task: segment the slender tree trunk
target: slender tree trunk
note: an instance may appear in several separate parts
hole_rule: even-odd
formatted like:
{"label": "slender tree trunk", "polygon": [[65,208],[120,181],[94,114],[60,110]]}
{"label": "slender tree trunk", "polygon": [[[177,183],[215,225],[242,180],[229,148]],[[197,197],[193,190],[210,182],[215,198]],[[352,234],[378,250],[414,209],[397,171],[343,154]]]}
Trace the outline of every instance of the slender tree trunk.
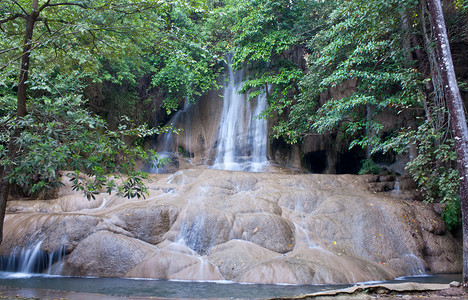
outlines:
{"label": "slender tree trunk", "polygon": [[[30,54],[32,47],[32,41],[35,22],[36,22],[39,15],[38,8],[38,0],[34,0],[32,4],[32,12],[26,17],[26,28],[24,37],[24,41],[21,64],[18,81],[17,106],[16,123],[27,114],[27,82],[30,66]],[[0,173],[0,244],[3,239],[3,226],[10,187],[7,177],[11,170],[12,167],[11,164],[4,166]],[[21,134],[22,129],[18,126],[16,126],[10,138],[8,150],[8,156],[11,162],[13,161],[17,153],[17,149],[16,140]]]}
{"label": "slender tree trunk", "polygon": [[23,47],[22,57],[18,83],[17,102],[17,117],[19,118],[24,117],[27,113],[26,105],[27,95],[27,83],[29,73],[30,65],[30,54],[32,46],[32,40],[34,27],[38,14],[35,10],[27,18],[26,24],[25,39]]}
{"label": "slender tree trunk", "polygon": [[5,170],[6,172],[5,167],[0,173],[1,177],[0,182],[0,244],[3,239],[3,224],[5,215],[7,199],[9,194],[9,184],[7,180]]}
{"label": "slender tree trunk", "polygon": [[431,17],[431,22],[434,28],[438,58],[441,69],[443,86],[449,112],[451,125],[455,136],[455,148],[457,156],[457,166],[459,177],[461,209],[462,213],[463,245],[463,280],[464,284],[468,284],[468,129],[462,101],[455,74],[442,8],[440,0],[427,0],[429,10]]}

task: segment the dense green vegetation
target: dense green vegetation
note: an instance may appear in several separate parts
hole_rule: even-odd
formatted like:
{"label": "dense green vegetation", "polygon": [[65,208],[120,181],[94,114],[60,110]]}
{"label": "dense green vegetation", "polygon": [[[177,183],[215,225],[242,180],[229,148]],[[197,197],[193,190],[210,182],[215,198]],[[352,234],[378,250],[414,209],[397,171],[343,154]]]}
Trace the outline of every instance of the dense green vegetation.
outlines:
{"label": "dense green vegetation", "polygon": [[[272,138],[296,144],[309,134],[332,133],[341,148],[362,148],[366,154],[362,172],[378,171],[378,156],[408,154],[412,158],[407,167],[427,202],[447,202],[444,218],[451,228],[459,224],[459,203],[453,137],[440,83],[440,74],[435,57],[434,38],[425,0],[342,0],[320,1],[299,0],[187,1],[25,1],[3,0],[0,9],[0,127],[0,153],[2,173],[18,194],[37,196],[59,184],[60,170],[70,170],[74,175],[76,187],[83,190],[90,197],[107,185],[109,191],[116,185],[106,174],[126,174],[127,182],[121,185],[121,192],[129,196],[143,196],[142,174],[135,169],[135,159],[153,157],[141,148],[145,137],[169,129],[161,127],[186,99],[194,101],[196,97],[218,86],[217,77],[223,70],[225,53],[233,52],[233,67],[248,69],[244,90],[251,98],[268,90],[268,107],[263,116],[273,123]],[[468,38],[468,0],[444,1],[451,41],[463,50]],[[25,111],[18,113],[19,105],[23,86],[25,91]],[[393,127],[384,125],[384,114],[398,120]],[[459,87],[466,93],[467,77],[460,77]],[[25,57],[29,59],[26,73],[19,71]],[[27,37],[28,22],[32,22],[31,38]],[[93,180],[85,180],[78,172],[86,173]],[[465,57],[454,56],[461,66]],[[342,86],[348,87],[344,94],[339,92]]]}
{"label": "dense green vegetation", "polygon": [[[397,0],[346,1],[342,0],[320,2],[310,1],[252,0],[230,5],[235,24],[232,28],[232,43],[235,50],[235,66],[250,68],[249,77],[244,90],[265,90],[267,86],[271,86],[268,109],[264,115],[277,120],[272,133],[273,137],[295,144],[311,133],[333,133],[341,148],[362,148],[366,154],[361,172],[380,171],[375,158],[389,155],[394,157],[405,153],[412,157],[406,168],[417,183],[425,201],[448,203],[443,215],[450,229],[460,224],[460,211],[455,151],[453,145],[453,136],[448,118],[434,46],[434,37],[425,1]],[[468,34],[466,1],[444,2],[452,41],[465,46]],[[385,124],[385,115],[391,115],[396,126],[390,127]],[[466,92],[466,77],[459,79]],[[344,94],[339,93],[341,86],[348,86]],[[307,66],[300,64],[303,57]]]}

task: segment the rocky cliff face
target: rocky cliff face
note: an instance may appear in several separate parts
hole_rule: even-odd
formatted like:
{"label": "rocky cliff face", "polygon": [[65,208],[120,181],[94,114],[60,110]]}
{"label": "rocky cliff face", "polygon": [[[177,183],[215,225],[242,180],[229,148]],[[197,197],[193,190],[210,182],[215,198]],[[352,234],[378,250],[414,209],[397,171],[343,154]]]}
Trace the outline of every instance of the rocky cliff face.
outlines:
{"label": "rocky cliff face", "polygon": [[197,280],[230,280],[242,282],[309,284],[342,283],[390,279],[398,276],[431,273],[452,273],[461,271],[461,249],[431,206],[419,202],[400,200],[369,192],[366,176],[268,173],[250,173],[200,169],[188,169],[169,175],[155,174],[148,184],[150,195],[145,199],[129,199],[103,194],[91,201],[65,187],[60,192],[58,199],[47,201],[9,201],[3,241],[0,254],[6,257],[18,247],[31,248],[39,244],[42,251],[50,254],[62,248],[65,254],[63,261],[57,263],[51,268],[62,275],[140,277]]}
{"label": "rocky cliff face", "polygon": [[178,154],[183,159],[188,159],[192,165],[213,165],[216,152],[216,145],[221,114],[223,104],[222,91],[217,91],[212,91],[203,96],[195,103],[186,105],[185,109],[176,113],[168,124],[172,125],[177,129],[182,129],[178,134],[170,137],[171,141],[166,141],[168,135],[162,135],[158,137],[156,144],[156,149],[163,152],[168,151]]}
{"label": "rocky cliff face", "polygon": [[[226,94],[224,89],[209,92],[203,96],[195,103],[188,105],[182,110],[177,112],[168,123],[181,130],[179,134],[170,136],[164,135],[159,136],[156,143],[156,149],[161,152],[171,152],[173,163],[165,170],[170,172],[201,165],[212,166],[219,163],[219,149],[228,147],[228,151],[236,152],[236,160],[242,161],[249,158],[252,154],[252,143],[260,144],[260,139],[254,139],[248,130],[242,131],[236,127],[247,127],[246,123],[257,120],[258,112],[254,113],[256,100],[248,101],[243,97],[245,105],[241,107],[230,108],[231,112],[235,110],[233,123],[228,126],[224,125],[226,104],[235,101],[229,97],[234,97],[237,93]],[[272,139],[266,131],[261,139],[266,145],[264,161],[268,160],[270,164],[302,171],[323,174],[357,174],[361,168],[361,161],[367,157],[366,150],[356,147],[351,149],[339,139],[340,133],[328,134],[313,134],[305,136],[301,142],[295,145],[289,145],[281,139]],[[398,114],[390,111],[386,111],[377,115],[376,120],[384,127],[380,130],[379,135],[389,134],[397,128],[413,126],[414,116],[405,112]],[[374,157],[375,162],[394,174],[407,174],[405,167],[408,160],[408,155],[397,156],[390,153],[384,156]],[[346,97],[350,95],[355,88],[356,82],[350,81],[339,87],[333,88],[321,95],[320,103],[324,103],[328,99]],[[271,119],[265,129],[268,131],[279,120]],[[231,148],[221,143],[226,139],[232,139]],[[231,130],[219,130],[227,126]]]}

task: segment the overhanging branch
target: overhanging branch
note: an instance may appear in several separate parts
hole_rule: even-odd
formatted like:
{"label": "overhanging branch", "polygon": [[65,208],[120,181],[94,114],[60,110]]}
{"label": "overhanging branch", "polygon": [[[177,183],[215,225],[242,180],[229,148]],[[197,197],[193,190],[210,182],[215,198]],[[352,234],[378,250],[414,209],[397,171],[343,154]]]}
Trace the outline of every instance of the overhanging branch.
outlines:
{"label": "overhanging branch", "polygon": [[25,15],[27,15],[28,14],[26,10],[16,1],[13,0],[13,4],[14,3],[22,10]]}
{"label": "overhanging branch", "polygon": [[17,50],[21,48],[22,47],[16,46],[18,47],[13,47],[8,49],[0,50],[0,54],[2,54],[13,50]]}
{"label": "overhanging branch", "polygon": [[50,0],[43,5],[39,8],[39,12],[40,12],[47,7],[65,6],[78,6],[85,9],[90,8],[87,6],[79,3],[71,2],[51,3],[50,4]]}
{"label": "overhanging branch", "polygon": [[18,13],[16,14],[15,14],[9,17],[4,19],[0,19],[0,24],[2,24],[13,20],[18,18],[22,18],[26,19],[27,16],[23,14]]}

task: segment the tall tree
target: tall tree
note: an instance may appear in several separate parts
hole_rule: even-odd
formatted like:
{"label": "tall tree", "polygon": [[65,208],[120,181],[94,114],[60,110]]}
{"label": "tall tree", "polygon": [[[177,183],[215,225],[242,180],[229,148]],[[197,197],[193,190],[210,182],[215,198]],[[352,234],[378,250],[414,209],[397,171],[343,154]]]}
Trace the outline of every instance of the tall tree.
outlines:
{"label": "tall tree", "polygon": [[464,112],[463,103],[458,86],[453,64],[451,52],[442,7],[440,0],[427,0],[432,23],[435,34],[438,59],[440,66],[445,96],[450,116],[451,126],[455,136],[455,148],[457,155],[457,165],[459,181],[459,188],[462,216],[463,242],[463,283],[468,284],[468,131],[466,117]]}
{"label": "tall tree", "polygon": [[[16,119],[17,121],[26,116],[27,112],[26,108],[27,92],[27,83],[30,65],[30,58],[34,28],[36,21],[37,21],[41,11],[47,6],[48,2],[39,8],[38,0],[33,0],[30,9],[24,8],[17,2],[15,2],[21,9],[24,13],[18,13],[1,20],[0,19],[0,24],[5,22],[14,20],[17,18],[22,18],[26,20],[23,49],[21,56],[21,62],[18,79],[17,96],[17,106]],[[3,235],[3,223],[5,215],[6,205],[7,200],[10,190],[10,185],[6,175],[11,172],[11,164],[7,164],[2,168],[0,175],[0,242],[2,241]],[[9,159],[13,160],[16,153],[16,145],[15,140],[20,134],[20,126],[15,126],[14,132],[10,138],[8,154]]]}

